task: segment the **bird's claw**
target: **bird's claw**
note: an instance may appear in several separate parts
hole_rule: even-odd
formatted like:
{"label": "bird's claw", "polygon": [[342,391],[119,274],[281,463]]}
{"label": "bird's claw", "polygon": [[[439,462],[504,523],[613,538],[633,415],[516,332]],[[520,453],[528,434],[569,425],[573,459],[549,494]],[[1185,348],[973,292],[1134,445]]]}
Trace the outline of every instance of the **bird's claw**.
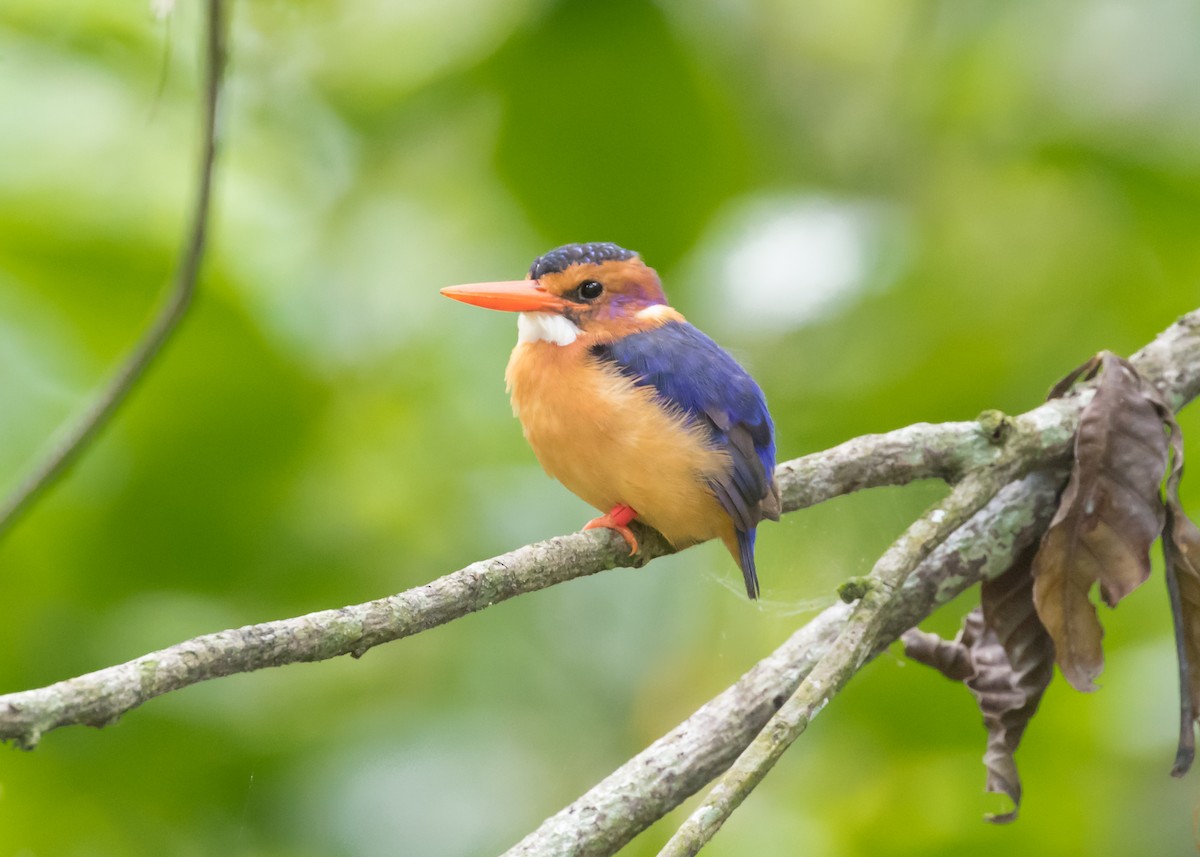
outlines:
{"label": "bird's claw", "polygon": [[630,507],[622,504],[618,504],[606,514],[589,521],[584,527],[584,531],[599,528],[612,529],[620,535],[629,547],[631,556],[638,551],[638,541],[628,525],[636,516],[637,512]]}

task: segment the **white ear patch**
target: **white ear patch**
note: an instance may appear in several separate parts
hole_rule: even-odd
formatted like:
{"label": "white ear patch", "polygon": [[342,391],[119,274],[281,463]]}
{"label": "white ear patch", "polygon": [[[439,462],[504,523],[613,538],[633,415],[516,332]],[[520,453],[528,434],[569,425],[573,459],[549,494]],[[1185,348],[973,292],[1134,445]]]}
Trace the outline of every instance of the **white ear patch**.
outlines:
{"label": "white ear patch", "polygon": [[564,347],[575,341],[581,331],[573,322],[561,315],[550,313],[533,312],[527,313],[523,312],[518,315],[518,342],[546,341]]}
{"label": "white ear patch", "polygon": [[636,314],[636,318],[642,321],[651,322],[673,320],[681,320],[680,314],[670,306],[663,304],[653,304],[640,310]]}

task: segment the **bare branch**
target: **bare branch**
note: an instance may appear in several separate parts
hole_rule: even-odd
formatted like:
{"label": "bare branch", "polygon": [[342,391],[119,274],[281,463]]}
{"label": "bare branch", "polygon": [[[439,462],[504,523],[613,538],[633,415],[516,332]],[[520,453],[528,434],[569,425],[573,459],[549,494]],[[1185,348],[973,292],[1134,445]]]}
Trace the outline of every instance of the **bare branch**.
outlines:
{"label": "bare branch", "polygon": [[947,498],[917,520],[880,557],[867,580],[864,593],[835,640],[810,673],[726,773],[720,777],[702,804],[693,812],[660,853],[664,857],[691,857],[698,853],[824,707],[839,693],[875,650],[887,616],[896,600],[902,596],[902,584],[928,555],[988,503],[1015,474],[1022,460],[1011,456],[1003,467],[990,466],[973,472],[957,485]]}
{"label": "bare branch", "polygon": [[[642,558],[630,558],[623,540],[607,531],[592,531],[551,539],[473,564],[423,586],[376,601],[204,635],[122,664],[56,683],[45,688],[0,696],[0,739],[12,740],[26,749],[34,747],[44,733],[61,726],[79,724],[102,726],[154,697],[212,678],[298,662],[311,662],[348,654],[359,656],[376,645],[415,634],[516,596]],[[665,552],[665,542],[655,533],[654,556]]]}
{"label": "bare branch", "polygon": [[989,410],[976,421],[937,424],[919,423],[886,434],[861,436],[828,450],[783,463],[777,469],[784,511],[808,507],[863,488],[905,484],[916,480],[936,478],[952,484],[971,470],[994,461],[1005,424],[1003,415]]}
{"label": "bare branch", "polygon": [[[820,615],[733,686],[521,841],[507,855],[610,855],[727,768],[822,659],[837,651],[834,643],[847,624],[847,609],[842,604]],[[986,507],[950,536],[908,576],[900,593],[879,616],[882,621],[872,650],[876,654],[941,605],[978,581],[997,576],[1043,532],[1053,513],[1057,493],[1066,477],[1066,453],[1080,408],[1091,395],[1085,391],[1076,402],[1060,408],[1053,402],[1011,421],[989,413],[982,416],[973,437],[984,434],[1045,467],[1002,489]],[[1152,380],[1176,410],[1200,393],[1200,313],[1186,315],[1133,358],[1140,372]],[[860,439],[833,450],[783,465],[780,470],[809,472],[815,495],[826,498],[821,478],[834,472],[852,484],[856,456],[847,453]],[[961,456],[917,452],[924,467],[947,469],[927,474],[952,479],[952,474],[991,463],[968,432],[961,437]],[[720,824],[716,813],[700,811],[691,832],[708,827],[707,835],[677,837],[664,853],[694,853]],[[929,429],[937,438],[956,432],[956,423],[943,426],[913,426],[906,430],[915,443]],[[801,699],[793,708],[801,731],[821,703]],[[892,447],[900,459],[915,453],[900,447]],[[767,744],[775,743],[770,729],[762,733]],[[990,422],[997,426],[994,432],[979,432]],[[1046,443],[1040,453],[1030,442]],[[963,465],[974,454],[976,463]]]}
{"label": "bare branch", "polygon": [[61,436],[43,460],[37,463],[0,505],[0,538],[10,529],[19,517],[78,457],[109,421],[173,333],[186,313],[193,296],[206,241],[217,140],[216,127],[224,59],[224,22],[222,0],[208,0],[207,30],[205,40],[205,69],[202,142],[197,189],[180,261],[171,287],[151,324],[90,406],[73,422],[60,431]]}
{"label": "bare branch", "polygon": [[[376,645],[426,630],[514,596],[621,565],[641,565],[672,550],[658,534],[644,529],[638,534],[643,548],[636,557],[627,556],[622,538],[607,529],[560,537],[479,562],[407,592],[368,603],[206,635],[130,661],[42,688],[0,696],[0,738],[31,748],[47,730],[74,724],[103,725],[155,696],[211,678],[290,663],[315,661],[347,654],[359,655]],[[1091,393],[1086,389],[1011,419],[988,413],[979,422],[913,426],[887,434],[855,439],[835,448],[782,464],[778,474],[787,512],[863,487],[900,483],[941,474],[945,476],[995,463],[1003,455],[1051,468],[1066,458],[1080,409]],[[1170,402],[1181,404],[1200,389],[1200,310],[1186,316],[1133,359],[1142,374],[1161,387]],[[894,608],[911,620],[896,635],[926,615],[899,603]],[[948,572],[938,586],[956,586],[957,573]]]}
{"label": "bare branch", "polygon": [[[656,531],[640,528],[640,552],[631,558],[621,537],[608,530],[595,530],[558,537],[475,563],[425,585],[376,601],[201,636],[127,662],[34,690],[0,696],[0,738],[32,749],[44,733],[64,725],[103,725],[156,696],[212,678],[297,662],[310,662],[348,654],[361,655],[374,646],[424,631],[516,596],[619,566],[640,565],[674,550]],[[953,423],[946,427],[922,426],[853,440],[841,446],[780,465],[778,476],[788,511],[864,487],[898,484],[924,477],[953,454],[948,449],[968,446],[976,456],[988,455],[987,429],[975,423]],[[892,461],[875,453],[876,445],[890,451],[907,441],[914,431],[921,433],[923,454]],[[809,479],[819,490],[797,483]]]}
{"label": "bare branch", "polygon": [[[729,767],[832,647],[852,613],[849,605],[837,604],[818,615],[734,684],[567,807],[550,818],[509,851],[505,857],[533,857],[537,855],[572,855],[586,857],[612,854]],[[972,585],[1003,573],[1012,556],[1036,540],[1053,514],[1055,496],[1066,473],[1041,470],[1000,490],[990,503],[940,545],[909,576],[882,627],[873,654],[882,651],[904,631]]]}

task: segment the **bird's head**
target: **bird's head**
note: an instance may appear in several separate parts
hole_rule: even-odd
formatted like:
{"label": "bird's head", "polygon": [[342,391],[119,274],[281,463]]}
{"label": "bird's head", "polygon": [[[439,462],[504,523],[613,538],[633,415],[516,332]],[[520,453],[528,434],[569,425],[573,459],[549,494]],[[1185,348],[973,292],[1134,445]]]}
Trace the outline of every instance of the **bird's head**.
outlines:
{"label": "bird's head", "polygon": [[441,293],[456,300],[487,308],[521,313],[518,330],[523,341],[543,340],[566,346],[581,336],[592,342],[609,340],[681,317],[667,305],[661,283],[655,270],[645,265],[637,254],[611,243],[586,243],[565,245],[535,259],[525,280],[482,283],[442,288]]}

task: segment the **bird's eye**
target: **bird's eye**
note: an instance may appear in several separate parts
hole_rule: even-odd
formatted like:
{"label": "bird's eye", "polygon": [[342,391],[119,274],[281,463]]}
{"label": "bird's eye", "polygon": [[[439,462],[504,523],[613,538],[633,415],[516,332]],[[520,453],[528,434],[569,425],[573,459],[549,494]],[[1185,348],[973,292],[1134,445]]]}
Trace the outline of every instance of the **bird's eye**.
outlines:
{"label": "bird's eye", "polygon": [[581,299],[589,301],[597,299],[603,292],[603,284],[593,280],[588,280],[580,284],[577,291]]}

